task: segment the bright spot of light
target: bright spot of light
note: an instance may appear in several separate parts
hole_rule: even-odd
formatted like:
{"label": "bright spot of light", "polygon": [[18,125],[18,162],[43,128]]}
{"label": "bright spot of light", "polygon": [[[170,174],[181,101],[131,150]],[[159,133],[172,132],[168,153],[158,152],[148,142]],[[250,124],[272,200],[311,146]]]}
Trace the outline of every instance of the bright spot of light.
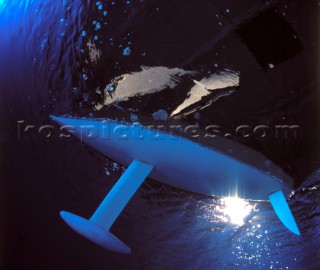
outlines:
{"label": "bright spot of light", "polygon": [[244,220],[247,215],[249,215],[253,207],[247,202],[245,200],[235,197],[227,197],[223,199],[222,200],[224,206],[223,211],[224,215],[228,216],[231,223],[233,223],[240,226],[244,224]]}
{"label": "bright spot of light", "polygon": [[6,2],[8,1],[4,0],[0,0],[0,8],[1,10],[5,7],[7,3]]}

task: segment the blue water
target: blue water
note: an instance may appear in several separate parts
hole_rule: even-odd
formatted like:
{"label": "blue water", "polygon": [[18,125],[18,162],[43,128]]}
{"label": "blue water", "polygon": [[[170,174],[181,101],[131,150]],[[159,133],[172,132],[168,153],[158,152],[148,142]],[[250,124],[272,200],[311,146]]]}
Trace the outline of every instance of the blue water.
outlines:
{"label": "blue water", "polygon": [[[74,111],[92,112],[104,100],[103,89],[115,78],[123,74],[139,71],[141,66],[164,66],[212,73],[226,70],[222,59],[213,59],[210,68],[202,66],[201,54],[229,32],[228,27],[212,40],[206,40],[212,30],[229,21],[228,16],[238,13],[237,20],[243,19],[240,12],[248,7],[250,1],[235,9],[232,1],[225,11],[224,18],[213,27],[197,26],[203,40],[193,33],[188,44],[169,34],[167,39],[157,40],[153,35],[152,25],[142,33],[138,30],[146,19],[154,18],[156,26],[164,22],[155,16],[168,7],[158,1],[43,1],[31,0],[27,1],[1,0],[0,5],[0,108],[2,120],[0,128],[2,183],[0,194],[2,198],[0,222],[1,229],[0,258],[5,269],[257,269],[320,269],[320,162],[316,150],[306,153],[303,149],[311,149],[316,137],[307,136],[305,144],[300,141],[282,148],[260,146],[259,142],[247,143],[268,156],[295,178],[298,185],[289,203],[301,232],[301,237],[289,233],[280,222],[267,202],[246,202],[251,208],[242,225],[233,224],[223,210],[223,201],[219,198],[210,198],[186,192],[163,185],[151,180],[144,184],[112,229],[116,235],[133,249],[133,254],[128,257],[103,251],[82,239],[67,228],[58,217],[58,210],[65,209],[88,217],[124,169],[87,148],[74,140],[63,142],[56,139],[47,140],[36,136],[22,141],[17,140],[17,120],[36,125],[48,123],[48,115],[52,113],[58,114]],[[187,0],[185,5],[180,1],[175,4],[174,9],[189,10],[194,5],[196,11],[191,23],[195,24],[212,8],[209,14],[221,16],[224,4],[201,0],[197,5]],[[177,104],[169,104],[171,92],[163,92],[154,100],[134,101],[131,106],[152,113],[164,108],[168,110]],[[303,119],[308,119],[314,111],[305,112],[311,96],[306,91],[298,108],[290,115],[290,109],[275,109],[274,114],[279,118],[301,113]],[[214,111],[209,109],[201,111],[200,125],[209,120],[211,114],[227,118],[227,122],[238,121],[240,117],[235,110],[231,121],[229,111]],[[270,101],[253,92],[244,100],[253,111],[253,104],[275,103],[273,93],[269,93]],[[284,1],[279,7],[287,12],[298,12],[297,8]],[[160,16],[170,21],[177,20],[175,12]],[[232,70],[240,71],[240,87],[242,70],[237,66],[226,66]],[[189,34],[181,23],[181,38]],[[258,1],[257,9],[269,4],[267,1]],[[164,25],[161,37],[165,36],[170,27]],[[168,50],[159,50],[161,42],[164,46]],[[317,129],[310,122],[308,127],[312,130]],[[154,37],[151,43],[144,35]],[[260,111],[261,119],[269,118]],[[240,96],[247,90],[239,88]],[[190,53],[195,47],[199,48],[194,54]],[[220,98],[218,106],[225,107]]]}

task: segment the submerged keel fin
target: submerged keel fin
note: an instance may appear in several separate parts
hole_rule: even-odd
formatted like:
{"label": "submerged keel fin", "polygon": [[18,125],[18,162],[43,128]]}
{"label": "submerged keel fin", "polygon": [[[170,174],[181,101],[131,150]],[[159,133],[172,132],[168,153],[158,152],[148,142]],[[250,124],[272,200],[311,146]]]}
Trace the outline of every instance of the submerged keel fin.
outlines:
{"label": "submerged keel fin", "polygon": [[97,209],[91,218],[88,220],[74,214],[63,211],[60,212],[62,219],[73,229],[78,233],[96,244],[106,249],[121,253],[129,254],[132,250],[123,243],[111,233],[108,231],[116,219],[120,214],[131,198],[132,198],[136,191],[151,172],[154,166],[133,159],[133,161],[108,194]]}
{"label": "submerged keel fin", "polygon": [[275,212],[280,220],[284,225],[286,227],[293,233],[300,236],[300,232],[293,216],[288,204],[282,191],[281,190],[276,192],[269,195],[269,198],[273,208]]}

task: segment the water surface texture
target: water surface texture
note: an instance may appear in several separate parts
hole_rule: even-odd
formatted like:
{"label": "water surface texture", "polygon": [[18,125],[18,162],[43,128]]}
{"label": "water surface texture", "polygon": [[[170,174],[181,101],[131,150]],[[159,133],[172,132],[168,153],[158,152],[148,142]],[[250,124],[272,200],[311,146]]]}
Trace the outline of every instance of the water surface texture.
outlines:
{"label": "water surface texture", "polygon": [[[320,269],[320,222],[319,75],[319,1],[270,1],[160,0],[99,1],[81,0],[0,0],[0,148],[1,187],[0,192],[0,269],[264,269]],[[70,230],[59,217],[59,210],[67,210],[88,218],[125,169],[72,138],[60,138],[58,126],[50,137],[39,127],[50,124],[49,114],[78,113],[92,117],[105,111],[107,106],[116,106],[133,110],[132,121],[136,120],[138,113],[152,114],[155,122],[171,117],[204,129],[208,125],[219,125],[221,135],[238,141],[260,152],[295,179],[295,190],[289,202],[302,236],[292,235],[280,222],[268,202],[235,201],[217,197],[208,197],[183,191],[149,180],[145,182],[110,230],[133,249],[133,253],[129,256],[111,253],[93,245]],[[276,125],[297,125],[301,132],[292,137],[273,132]],[[265,138],[251,129],[258,125],[270,126],[272,132]],[[249,125],[249,137],[235,132],[238,125]]]}

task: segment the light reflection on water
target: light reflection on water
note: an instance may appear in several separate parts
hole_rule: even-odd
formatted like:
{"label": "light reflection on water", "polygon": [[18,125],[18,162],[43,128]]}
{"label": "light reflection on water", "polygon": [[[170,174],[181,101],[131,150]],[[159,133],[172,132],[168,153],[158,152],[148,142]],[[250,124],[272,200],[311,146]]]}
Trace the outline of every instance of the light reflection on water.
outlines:
{"label": "light reflection on water", "polygon": [[242,199],[235,197],[227,197],[222,200],[224,204],[222,209],[220,208],[224,214],[224,215],[229,217],[231,223],[233,223],[240,226],[244,224],[244,220],[251,212],[253,208],[248,202]]}

